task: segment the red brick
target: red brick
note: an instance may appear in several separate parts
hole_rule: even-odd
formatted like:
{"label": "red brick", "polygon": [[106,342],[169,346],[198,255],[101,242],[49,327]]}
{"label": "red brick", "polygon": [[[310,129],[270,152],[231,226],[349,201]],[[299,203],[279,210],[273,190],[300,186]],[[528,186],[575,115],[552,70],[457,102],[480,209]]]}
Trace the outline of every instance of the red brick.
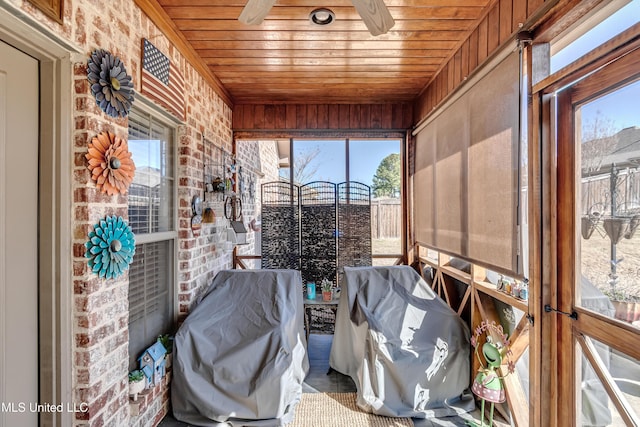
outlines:
{"label": "red brick", "polygon": [[75,298],[75,307],[78,312],[85,312],[87,308],[88,304],[88,298],[86,297],[78,296],[76,297]]}
{"label": "red brick", "polygon": [[84,188],[76,188],[74,191],[74,202],[77,203],[86,203],[88,200],[88,189],[83,187]]}
{"label": "red brick", "polygon": [[87,265],[86,261],[78,262],[80,261],[74,261],[73,264],[73,272],[74,276],[83,276],[88,269],[88,265]]}
{"label": "red brick", "polygon": [[[84,257],[87,249],[84,244],[79,244],[77,243],[73,245],[73,256],[76,257]],[[75,210],[79,209],[81,208],[75,208],[77,209]]]}
{"label": "red brick", "polygon": [[90,342],[90,337],[85,333],[77,333],[75,337],[76,346],[79,347],[87,347]]}

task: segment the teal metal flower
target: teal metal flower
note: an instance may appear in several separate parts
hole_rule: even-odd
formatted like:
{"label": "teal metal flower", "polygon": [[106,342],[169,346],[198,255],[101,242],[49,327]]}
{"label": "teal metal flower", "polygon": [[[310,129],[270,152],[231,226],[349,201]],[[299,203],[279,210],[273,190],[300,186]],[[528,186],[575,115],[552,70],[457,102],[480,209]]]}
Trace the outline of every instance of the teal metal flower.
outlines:
{"label": "teal metal flower", "polygon": [[85,257],[89,259],[88,264],[92,271],[102,277],[109,279],[118,277],[124,273],[128,268],[132,260],[135,253],[135,237],[130,227],[122,217],[118,217],[114,216],[109,216],[94,225],[94,230],[89,233],[89,239],[85,244],[86,249]]}
{"label": "teal metal flower", "polygon": [[102,49],[98,49],[93,52],[89,58],[87,71],[92,93],[99,107],[111,117],[124,117],[128,114],[134,99],[134,92],[132,78],[127,73],[124,65],[120,59],[109,52]]}

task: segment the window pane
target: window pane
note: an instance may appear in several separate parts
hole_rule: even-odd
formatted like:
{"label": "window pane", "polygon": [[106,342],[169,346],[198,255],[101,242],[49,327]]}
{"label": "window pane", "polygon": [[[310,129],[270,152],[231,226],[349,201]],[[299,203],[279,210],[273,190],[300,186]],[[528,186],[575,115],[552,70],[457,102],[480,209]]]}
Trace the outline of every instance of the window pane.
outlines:
{"label": "window pane", "polygon": [[173,267],[173,241],[160,241],[136,246],[136,253],[130,267],[129,276],[129,343],[130,369],[137,368],[137,357],[148,347],[154,343],[158,335],[172,332],[173,324],[173,293],[172,289]]}
{"label": "window pane", "polygon": [[294,165],[294,183],[302,185],[314,181],[327,181],[337,183],[342,182],[346,180],[346,149],[344,140],[295,140],[293,147],[294,153],[293,157]]}
{"label": "window pane", "polygon": [[[349,140],[349,180],[363,183],[371,187],[372,195],[371,215],[372,235],[372,254],[401,254],[402,216],[402,208],[400,194],[402,178],[401,173],[400,140]],[[396,258],[374,260],[374,265],[387,265],[396,263]]]}
{"label": "window pane", "polygon": [[581,202],[578,206],[581,231],[582,306],[638,327],[640,319],[640,235],[638,228],[640,221],[640,110],[636,100],[640,98],[640,82],[635,82],[581,106],[580,111],[581,122],[579,126],[581,149]]}
{"label": "window pane", "polygon": [[[636,24],[640,15],[640,0],[633,0],[598,24],[589,29],[586,33],[578,37],[569,43],[563,43],[563,39],[558,42],[564,46],[560,49],[551,48],[554,50],[551,58],[551,73],[555,72],[591,51],[596,47]],[[573,36],[570,33],[568,37]]]}
{"label": "window pane", "polygon": [[172,129],[150,119],[132,113],[129,119],[129,148],[136,166],[136,173],[129,190],[129,222],[135,234],[143,234],[173,230],[174,208],[173,192],[174,180],[173,134]]}

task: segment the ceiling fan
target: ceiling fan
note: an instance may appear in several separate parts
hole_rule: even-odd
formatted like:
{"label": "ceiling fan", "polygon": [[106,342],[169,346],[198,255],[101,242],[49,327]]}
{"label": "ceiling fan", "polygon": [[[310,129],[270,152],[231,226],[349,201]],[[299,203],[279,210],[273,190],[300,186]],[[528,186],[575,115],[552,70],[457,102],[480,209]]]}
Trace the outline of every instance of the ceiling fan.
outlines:
{"label": "ceiling fan", "polygon": [[[382,0],[351,0],[354,6],[367,27],[370,33],[374,36],[387,33],[395,24],[394,20],[386,6]],[[259,25],[270,11],[276,0],[248,0],[238,19],[241,22],[250,25]]]}

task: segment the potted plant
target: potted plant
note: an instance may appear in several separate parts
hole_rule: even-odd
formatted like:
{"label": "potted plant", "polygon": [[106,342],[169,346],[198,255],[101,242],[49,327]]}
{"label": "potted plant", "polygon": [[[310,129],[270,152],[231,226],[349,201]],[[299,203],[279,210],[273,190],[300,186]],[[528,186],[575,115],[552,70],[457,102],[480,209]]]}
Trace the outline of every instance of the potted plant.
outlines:
{"label": "potted plant", "polygon": [[331,301],[332,299],[332,295],[333,283],[329,280],[325,278],[325,279],[322,280],[321,285],[322,291],[323,301]]}
{"label": "potted plant", "polygon": [[167,369],[172,365],[172,353],[174,337],[168,334],[159,335],[157,340],[163,345],[166,350],[165,359],[165,365]]}
{"label": "potted plant", "polygon": [[137,369],[132,371],[128,374],[129,386],[129,395],[133,396],[133,400],[137,400],[138,394],[144,390],[146,385],[146,382],[144,374],[142,370]]}
{"label": "potted plant", "polygon": [[172,336],[168,334],[163,334],[165,335],[160,335],[159,334],[158,339],[165,348],[168,354],[172,353],[173,345],[173,338]]}

